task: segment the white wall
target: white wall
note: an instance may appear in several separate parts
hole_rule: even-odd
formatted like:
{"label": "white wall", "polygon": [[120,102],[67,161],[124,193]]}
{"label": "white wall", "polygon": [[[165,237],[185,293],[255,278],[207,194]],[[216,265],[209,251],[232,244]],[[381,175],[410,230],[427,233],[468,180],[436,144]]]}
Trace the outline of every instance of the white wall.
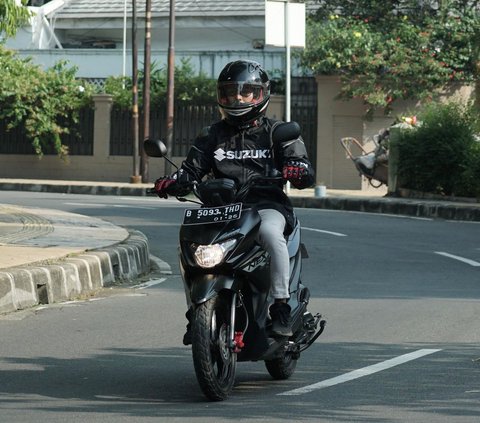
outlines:
{"label": "white wall", "polygon": [[[116,49],[56,49],[52,50],[24,50],[18,51],[19,57],[33,57],[34,62],[44,67],[50,67],[60,60],[67,60],[73,66],[78,66],[77,76],[84,78],[105,78],[109,76],[121,76],[123,67],[123,51]],[[273,51],[252,50],[248,51],[222,51],[214,52],[184,51],[176,51],[175,56],[177,65],[182,58],[189,58],[194,69],[204,72],[208,77],[216,78],[221,70],[229,61],[236,60],[241,58],[255,60],[262,64],[267,71],[284,68],[284,53],[280,51]],[[158,66],[166,66],[167,60],[167,51],[152,50],[152,61],[157,61]],[[132,66],[132,50],[126,50],[126,74],[130,77]],[[143,69],[144,51],[139,49],[138,62],[139,68]]]}
{"label": "white wall", "polygon": [[[19,30],[16,38],[7,40],[6,47],[15,49],[23,57],[31,56],[34,62],[46,67],[51,67],[59,60],[67,60],[78,69],[78,76],[86,78],[105,78],[112,75],[118,76],[122,75],[124,50],[123,42],[124,28],[123,18],[101,19],[93,17],[72,19],[48,19],[49,25],[64,48],[55,48],[56,42],[52,37],[49,28],[43,28],[40,35],[34,33],[34,26]],[[175,54],[177,64],[184,57],[190,57],[194,68],[215,79],[226,63],[241,58],[247,58],[260,62],[267,71],[285,70],[285,48],[266,47],[262,49],[253,49],[254,42],[265,39],[265,24],[263,15],[257,16],[242,16],[228,17],[224,16],[206,17],[199,16],[193,17],[177,16],[175,28]],[[169,37],[169,23],[167,17],[155,17],[152,21],[152,36],[151,40],[152,58],[161,66],[166,66]],[[82,40],[114,41],[116,49],[66,48],[68,43],[79,45]],[[126,35],[126,74],[131,75],[132,28],[129,15],[127,16]],[[142,69],[144,40],[144,20],[139,17],[137,23],[137,44],[139,52],[139,68]],[[296,60],[292,60],[292,72],[294,76],[300,75]],[[54,0],[60,4],[65,0]]]}

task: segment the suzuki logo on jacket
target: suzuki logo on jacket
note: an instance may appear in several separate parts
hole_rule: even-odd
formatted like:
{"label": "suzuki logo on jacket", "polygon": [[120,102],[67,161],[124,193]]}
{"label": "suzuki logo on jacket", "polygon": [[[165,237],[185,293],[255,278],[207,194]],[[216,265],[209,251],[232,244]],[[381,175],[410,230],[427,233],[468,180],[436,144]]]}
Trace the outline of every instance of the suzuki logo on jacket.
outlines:
{"label": "suzuki logo on jacket", "polygon": [[252,158],[255,159],[266,159],[271,157],[271,152],[269,149],[257,150],[240,150],[226,151],[220,148],[214,152],[214,156],[217,161],[240,159]]}

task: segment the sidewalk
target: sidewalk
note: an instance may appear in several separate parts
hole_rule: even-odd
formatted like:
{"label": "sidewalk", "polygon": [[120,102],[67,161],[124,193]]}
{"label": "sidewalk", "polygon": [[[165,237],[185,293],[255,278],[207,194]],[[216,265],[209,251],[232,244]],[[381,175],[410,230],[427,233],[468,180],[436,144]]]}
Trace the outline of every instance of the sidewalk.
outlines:
{"label": "sidewalk", "polygon": [[[127,279],[133,279],[149,271],[150,265],[148,241],[142,233],[137,231],[130,232],[102,220],[60,211],[0,204],[0,314],[33,306],[37,304],[68,300]],[[475,202],[385,197],[386,189],[371,189],[367,191],[328,190],[324,198],[316,198],[314,189],[299,190],[291,189],[289,195],[295,207],[300,207],[408,215],[410,216],[459,220],[480,221],[480,204]],[[152,184],[140,184],[97,182],[7,179],[0,179],[0,192],[8,190],[83,194],[144,196],[147,188],[151,188]]]}
{"label": "sidewalk", "polygon": [[102,220],[77,214],[38,208],[29,208],[12,205],[0,204],[0,314],[28,308],[36,305],[71,300],[83,295],[88,295],[104,287],[114,285],[126,280],[132,280],[150,271],[150,259],[147,238],[139,231],[129,231]]}

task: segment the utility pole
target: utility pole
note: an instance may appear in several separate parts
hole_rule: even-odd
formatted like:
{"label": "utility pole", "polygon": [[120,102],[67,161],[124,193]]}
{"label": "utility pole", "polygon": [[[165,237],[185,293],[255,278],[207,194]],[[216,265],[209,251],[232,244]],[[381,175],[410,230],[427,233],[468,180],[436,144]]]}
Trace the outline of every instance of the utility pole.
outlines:
{"label": "utility pole", "polygon": [[[144,52],[144,75],[143,98],[143,106],[144,120],[143,124],[144,132],[144,141],[150,138],[150,83],[151,65],[150,67],[151,59],[151,0],[146,0],[145,29]],[[142,182],[147,183],[149,178],[148,171],[148,157],[145,152],[143,146],[139,146],[141,153],[140,169],[141,171]]]}
{"label": "utility pole", "polygon": [[[290,123],[291,117],[291,48],[290,37],[289,4],[289,0],[286,0],[285,5],[284,21],[285,33],[285,59],[286,63],[285,74],[286,81],[285,98],[285,121]],[[287,184],[288,189],[290,184]]]}
{"label": "utility pole", "polygon": [[[173,151],[173,133],[174,111],[174,82],[175,60],[175,52],[174,48],[175,40],[175,0],[170,0],[169,32],[168,64],[167,97],[167,115],[166,124],[167,130],[166,143],[167,149],[171,155]],[[170,163],[166,162],[165,165],[165,172],[167,175],[172,172]]]}
{"label": "utility pole", "polygon": [[131,183],[141,183],[141,178],[139,174],[139,117],[138,108],[138,61],[137,32],[136,21],[137,17],[136,12],[136,0],[132,0],[132,104],[132,116],[133,138],[133,174],[130,179]]}

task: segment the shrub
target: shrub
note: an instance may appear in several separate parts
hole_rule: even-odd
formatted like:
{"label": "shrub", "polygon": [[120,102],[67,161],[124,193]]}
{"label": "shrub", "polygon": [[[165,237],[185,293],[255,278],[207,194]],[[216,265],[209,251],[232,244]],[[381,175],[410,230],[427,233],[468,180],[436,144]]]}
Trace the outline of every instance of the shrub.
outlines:
{"label": "shrub", "polygon": [[[209,78],[203,73],[197,74],[190,62],[190,59],[182,59],[179,66],[175,66],[174,81],[174,94],[176,103],[205,105],[208,104],[216,104],[216,79]],[[113,96],[114,106],[121,109],[132,109],[132,77],[110,77],[106,79],[104,92]],[[150,87],[150,99],[152,107],[165,105],[167,100],[167,68],[163,67],[159,68],[157,63],[153,62],[151,66]],[[285,94],[285,79],[283,72],[277,69],[270,72],[269,73],[272,84],[272,93],[279,94]],[[140,107],[143,103],[143,94],[144,72],[139,70],[138,86],[139,100]]]}
{"label": "shrub", "polygon": [[23,126],[26,135],[31,141],[36,153],[41,156],[46,145],[52,145],[59,156],[65,157],[68,153],[68,148],[61,143],[61,135],[69,132],[70,124],[78,121],[78,113],[81,108],[91,103],[91,87],[75,79],[76,68],[69,68],[64,61],[58,63],[53,67],[44,71],[39,66],[32,64],[30,59],[20,59],[12,52],[0,46],[0,119],[5,120],[8,128]]}
{"label": "shrub", "polygon": [[419,116],[421,124],[412,130],[402,131],[399,140],[399,177],[402,187],[426,192],[469,197],[474,196],[480,196],[480,144],[475,135],[478,128],[478,116],[471,106],[463,106],[456,103],[441,104],[432,102]]}
{"label": "shrub", "polygon": [[[189,59],[182,59],[180,66],[175,66],[174,81],[175,101],[180,103],[199,104],[214,104],[216,101],[216,81],[208,78],[203,74],[196,75]],[[131,109],[132,105],[132,79],[129,77],[110,77],[106,79],[105,88],[105,93],[112,95],[115,107],[123,109]],[[158,68],[156,61],[151,65],[150,88],[150,99],[152,106],[159,106],[167,103],[167,67]],[[139,94],[139,105],[143,104],[143,90],[144,72],[139,72],[138,90]]]}

